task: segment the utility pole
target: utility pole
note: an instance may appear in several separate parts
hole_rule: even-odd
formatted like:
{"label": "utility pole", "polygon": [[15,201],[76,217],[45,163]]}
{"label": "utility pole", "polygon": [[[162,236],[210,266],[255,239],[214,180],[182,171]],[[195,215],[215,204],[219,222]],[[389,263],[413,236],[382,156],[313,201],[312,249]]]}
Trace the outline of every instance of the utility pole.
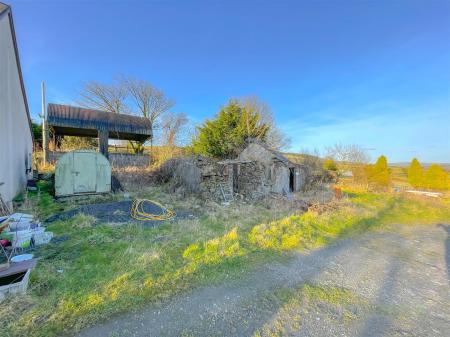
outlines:
{"label": "utility pole", "polygon": [[47,121],[47,117],[45,105],[45,84],[43,80],[41,84],[42,104],[41,110],[42,126],[42,140],[43,160],[44,164],[48,164],[48,153],[49,133]]}

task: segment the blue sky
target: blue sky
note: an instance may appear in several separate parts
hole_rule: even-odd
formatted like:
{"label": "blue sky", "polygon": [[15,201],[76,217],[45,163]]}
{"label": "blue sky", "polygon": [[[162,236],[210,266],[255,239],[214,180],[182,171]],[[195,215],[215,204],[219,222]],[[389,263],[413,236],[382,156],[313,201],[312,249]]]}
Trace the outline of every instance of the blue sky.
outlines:
{"label": "blue sky", "polygon": [[450,0],[301,1],[114,1],[61,1],[12,1],[12,5],[22,65],[31,111],[36,119],[40,109],[40,80],[46,80],[48,102],[70,103],[76,100],[83,80],[111,81],[119,73],[146,79],[162,89],[177,102],[175,111],[186,112],[196,124],[213,115],[232,97],[257,95],[271,106],[278,124],[292,139],[291,151],[320,149],[338,142],[359,144],[370,151],[372,158],[384,153],[391,162],[408,161],[414,156],[425,162],[450,162]]}

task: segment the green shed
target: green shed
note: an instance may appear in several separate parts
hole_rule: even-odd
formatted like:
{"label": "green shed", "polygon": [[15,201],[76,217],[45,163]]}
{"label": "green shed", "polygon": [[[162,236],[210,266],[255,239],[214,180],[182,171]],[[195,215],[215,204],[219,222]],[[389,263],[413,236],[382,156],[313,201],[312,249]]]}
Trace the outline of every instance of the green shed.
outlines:
{"label": "green shed", "polygon": [[111,167],[109,161],[99,152],[84,150],[77,150],[65,154],[60,158],[56,164],[55,177],[55,197],[88,194],[107,193],[111,191]]}

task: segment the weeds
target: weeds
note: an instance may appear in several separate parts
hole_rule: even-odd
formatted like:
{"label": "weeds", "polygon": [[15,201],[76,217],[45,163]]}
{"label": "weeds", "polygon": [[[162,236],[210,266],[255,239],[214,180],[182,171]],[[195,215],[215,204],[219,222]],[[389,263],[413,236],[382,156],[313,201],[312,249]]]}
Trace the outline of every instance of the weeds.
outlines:
{"label": "weeds", "polygon": [[[73,333],[85,326],[143,304],[163,300],[189,288],[248,271],[258,263],[286,256],[286,252],[314,248],[328,243],[337,238],[375,228],[382,228],[397,223],[433,223],[450,221],[448,200],[428,200],[383,194],[374,194],[356,191],[346,191],[346,197],[339,204],[338,210],[319,214],[314,212],[298,214],[292,209],[280,207],[269,209],[264,205],[238,205],[228,208],[212,203],[203,206],[198,200],[180,199],[175,196],[160,193],[160,189],[148,187],[134,193],[149,198],[157,198],[167,205],[181,207],[193,206],[199,216],[195,219],[166,223],[154,228],[148,228],[130,224],[118,227],[101,224],[92,225],[95,219],[81,214],[69,220],[52,223],[48,228],[55,233],[56,242],[39,249],[36,254],[40,259],[30,281],[30,295],[23,297],[23,301],[14,301],[3,304],[0,310],[0,322],[7,336],[56,336],[66,333]],[[296,301],[317,301],[329,303],[345,301],[341,290],[310,288],[301,289]],[[40,209],[54,207],[52,199],[37,202],[38,213],[48,214],[48,210]]]}

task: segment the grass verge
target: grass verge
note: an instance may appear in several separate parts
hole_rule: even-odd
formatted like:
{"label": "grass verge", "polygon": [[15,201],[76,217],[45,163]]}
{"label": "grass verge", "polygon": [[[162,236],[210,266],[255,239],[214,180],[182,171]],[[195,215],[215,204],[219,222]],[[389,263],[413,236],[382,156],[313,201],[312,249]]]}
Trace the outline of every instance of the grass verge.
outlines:
{"label": "grass verge", "polygon": [[[246,272],[259,263],[290,256],[288,252],[316,248],[327,244],[338,238],[397,223],[408,224],[450,222],[449,199],[432,200],[396,195],[346,191],[346,196],[334,211],[297,213],[291,209],[269,209],[263,205],[239,205],[228,208],[217,206],[200,210],[198,219],[166,223],[155,228],[148,228],[132,225],[113,227],[106,224],[94,225],[95,219],[80,214],[69,220],[56,222],[48,228],[56,234],[56,242],[39,249],[37,253],[40,260],[32,275],[29,295],[18,297],[2,305],[0,309],[0,325],[7,336],[57,336],[74,333],[80,329],[118,313],[133,309],[145,304],[163,300],[192,287],[222,280]],[[40,207],[53,208],[53,201],[43,199],[37,206],[39,212],[43,212]],[[311,289],[303,289],[303,294]]]}

